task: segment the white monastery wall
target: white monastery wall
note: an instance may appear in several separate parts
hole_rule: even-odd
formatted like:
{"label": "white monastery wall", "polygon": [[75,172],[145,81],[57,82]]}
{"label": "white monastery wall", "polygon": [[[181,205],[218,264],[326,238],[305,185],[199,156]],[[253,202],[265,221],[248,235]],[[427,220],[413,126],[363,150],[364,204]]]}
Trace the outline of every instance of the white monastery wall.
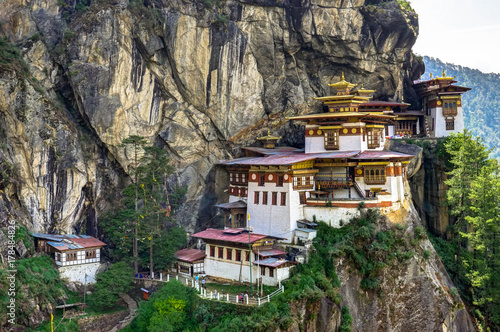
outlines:
{"label": "white monastery wall", "polygon": [[58,268],[61,278],[65,278],[69,280],[69,281],[85,283],[85,279],[87,284],[91,284],[96,282],[95,277],[96,279],[96,274],[101,264],[99,263],[90,263],[88,264],[84,264],[69,266],[63,266]]}

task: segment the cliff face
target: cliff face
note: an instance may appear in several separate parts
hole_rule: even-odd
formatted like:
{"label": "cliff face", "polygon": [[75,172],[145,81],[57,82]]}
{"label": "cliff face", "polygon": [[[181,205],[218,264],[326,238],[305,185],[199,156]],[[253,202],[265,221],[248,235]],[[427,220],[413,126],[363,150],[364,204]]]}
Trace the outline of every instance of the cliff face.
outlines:
{"label": "cliff face", "polygon": [[[6,0],[1,3],[0,22],[2,34],[18,46],[35,79],[22,78],[11,70],[2,70],[0,82],[0,123],[5,159],[14,165],[16,180],[3,189],[0,210],[3,221],[12,214],[34,231],[63,231],[82,230],[95,235],[99,215],[117,201],[120,190],[127,182],[131,154],[119,145],[128,135],[140,135],[167,150],[176,171],[169,181],[170,185],[188,185],[188,193],[177,216],[188,231],[204,224],[211,218],[212,206],[220,195],[213,184],[214,164],[219,160],[237,155],[240,146],[253,144],[256,136],[268,129],[285,137],[283,144],[298,144],[300,136],[290,133],[294,128],[284,120],[285,116],[320,110],[320,105],[312,98],[330,93],[327,85],[343,71],[349,80],[378,90],[376,97],[384,99],[400,98],[405,87],[424,70],[422,63],[414,59],[410,49],[418,35],[415,16],[402,11],[396,2],[379,3],[373,0],[299,1],[246,0],[242,1],[186,1],[168,0],[143,3],[118,0],[87,2],[44,0]],[[405,100],[412,100],[412,89],[405,89]]]}

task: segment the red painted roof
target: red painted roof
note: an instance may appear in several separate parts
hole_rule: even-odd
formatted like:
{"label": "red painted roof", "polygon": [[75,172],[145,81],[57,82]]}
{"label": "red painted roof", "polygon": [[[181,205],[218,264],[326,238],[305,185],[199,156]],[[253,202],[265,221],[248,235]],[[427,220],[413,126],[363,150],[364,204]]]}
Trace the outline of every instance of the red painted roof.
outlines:
{"label": "red painted roof", "polygon": [[192,235],[194,237],[210,240],[224,241],[228,242],[243,243],[253,243],[259,240],[267,238],[276,239],[282,239],[267,235],[254,233],[250,233],[250,237],[248,231],[244,230],[242,233],[236,234],[228,234],[227,230],[222,230],[212,229],[208,229],[197,233]]}
{"label": "red painted roof", "polygon": [[238,164],[247,165],[290,165],[301,162],[315,159],[316,157],[310,154],[300,153],[293,154],[292,152],[287,154],[283,153],[284,154],[280,154],[264,157],[256,158],[252,160],[243,161]]}
{"label": "red painted roof", "polygon": [[94,237],[90,237],[88,238],[73,238],[72,241],[78,244],[79,244],[85,248],[94,247],[99,247],[107,245]]}
{"label": "red painted roof", "polygon": [[183,249],[178,251],[173,255],[179,260],[189,262],[193,262],[204,259],[206,255],[204,251],[196,249]]}
{"label": "red painted roof", "polygon": [[271,155],[279,153],[288,152],[297,150],[297,148],[289,147],[276,147],[272,149],[265,148],[259,147],[243,147],[242,149],[250,151],[259,153],[265,155]]}
{"label": "red painted roof", "polygon": [[390,151],[364,151],[351,159],[354,159],[362,160],[365,159],[385,159],[404,158],[412,158],[415,156],[406,154]]}

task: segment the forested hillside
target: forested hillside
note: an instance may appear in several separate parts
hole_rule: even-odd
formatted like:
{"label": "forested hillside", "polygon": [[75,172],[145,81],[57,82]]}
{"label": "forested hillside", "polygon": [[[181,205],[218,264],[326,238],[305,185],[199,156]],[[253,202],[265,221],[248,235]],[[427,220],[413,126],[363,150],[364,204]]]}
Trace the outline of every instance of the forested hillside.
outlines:
{"label": "forested hillside", "polygon": [[447,76],[456,76],[459,85],[470,87],[473,89],[463,95],[463,106],[465,114],[465,126],[471,131],[474,136],[479,136],[483,138],[488,147],[493,148],[491,156],[495,158],[500,158],[500,114],[498,111],[500,104],[500,74],[491,73],[487,74],[480,71],[479,70],[448,63],[444,63],[438,59],[432,58],[426,56],[424,59],[426,70],[423,78],[428,78],[431,72],[436,76],[441,76],[443,69],[445,69]]}

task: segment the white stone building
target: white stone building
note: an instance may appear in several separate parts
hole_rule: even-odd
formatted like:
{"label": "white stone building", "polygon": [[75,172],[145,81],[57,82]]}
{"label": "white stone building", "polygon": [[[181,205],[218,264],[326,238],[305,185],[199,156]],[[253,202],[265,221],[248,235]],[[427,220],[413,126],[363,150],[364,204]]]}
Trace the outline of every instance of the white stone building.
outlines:
{"label": "white stone building", "polygon": [[36,239],[35,244],[38,251],[49,253],[54,259],[61,277],[74,282],[80,282],[83,284],[95,283],[96,274],[100,266],[100,249],[106,244],[93,237],[85,235],[58,235],[35,233],[31,235]]}
{"label": "white stone building", "polygon": [[443,69],[443,77],[432,77],[428,80],[418,81],[413,82],[415,89],[422,102],[423,112],[429,133],[428,136],[433,137],[443,137],[447,136],[451,133],[458,133],[463,131],[464,127],[464,120],[461,95],[471,89],[453,84],[458,82],[454,80],[454,77],[447,77]]}
{"label": "white stone building", "polygon": [[250,232],[244,229],[233,228],[229,228],[224,230],[210,229],[191,235],[206,242],[205,253],[206,256],[204,262],[205,272],[208,276],[230,281],[247,282],[251,280],[254,284],[259,280],[266,285],[277,285],[282,281],[289,278],[290,271],[296,263],[290,261],[285,258],[286,253],[278,248],[276,248],[276,241],[281,238]]}

